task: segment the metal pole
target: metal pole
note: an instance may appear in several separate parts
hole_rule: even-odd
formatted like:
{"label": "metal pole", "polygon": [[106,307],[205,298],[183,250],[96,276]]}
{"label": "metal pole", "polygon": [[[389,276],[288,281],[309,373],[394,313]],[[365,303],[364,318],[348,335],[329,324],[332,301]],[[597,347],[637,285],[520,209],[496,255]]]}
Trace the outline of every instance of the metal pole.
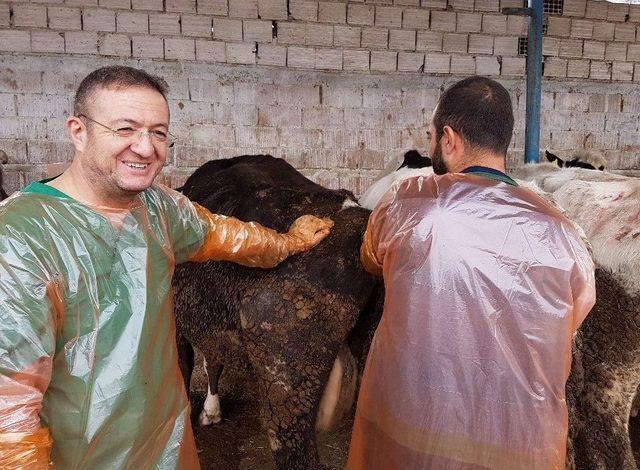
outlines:
{"label": "metal pole", "polygon": [[526,113],[525,136],[525,163],[537,163],[539,159],[540,121],[541,89],[542,65],[542,30],[543,8],[543,0],[528,0],[530,14],[529,19],[528,37],[526,67],[527,76],[526,87]]}

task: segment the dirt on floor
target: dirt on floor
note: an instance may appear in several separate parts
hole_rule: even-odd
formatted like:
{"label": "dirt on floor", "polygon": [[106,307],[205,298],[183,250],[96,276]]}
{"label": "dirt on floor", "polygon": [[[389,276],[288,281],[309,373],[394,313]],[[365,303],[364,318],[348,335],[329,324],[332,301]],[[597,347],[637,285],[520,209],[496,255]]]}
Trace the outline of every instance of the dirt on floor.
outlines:
{"label": "dirt on floor", "polygon": [[[266,435],[261,426],[259,415],[259,400],[254,379],[251,370],[225,370],[220,381],[220,395],[223,418],[222,422],[201,428],[197,420],[206,396],[207,384],[201,361],[197,359],[193,377],[191,383],[192,424],[198,449],[202,470],[276,470]],[[332,431],[318,436],[318,445],[321,461],[328,470],[343,470],[346,462],[353,419],[349,418]]]}

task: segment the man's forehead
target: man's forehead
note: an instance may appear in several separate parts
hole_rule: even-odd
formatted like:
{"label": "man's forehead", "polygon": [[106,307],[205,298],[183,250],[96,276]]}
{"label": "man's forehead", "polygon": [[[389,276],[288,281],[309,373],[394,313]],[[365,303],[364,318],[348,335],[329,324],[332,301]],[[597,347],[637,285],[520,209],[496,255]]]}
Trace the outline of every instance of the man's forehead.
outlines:
{"label": "man's forehead", "polygon": [[105,87],[101,87],[95,91],[92,97],[92,105],[96,110],[114,117],[115,116],[128,119],[135,119],[135,115],[143,116],[153,114],[159,114],[158,118],[164,118],[168,119],[168,105],[164,97],[158,92],[149,88],[143,87],[129,87],[125,88]]}

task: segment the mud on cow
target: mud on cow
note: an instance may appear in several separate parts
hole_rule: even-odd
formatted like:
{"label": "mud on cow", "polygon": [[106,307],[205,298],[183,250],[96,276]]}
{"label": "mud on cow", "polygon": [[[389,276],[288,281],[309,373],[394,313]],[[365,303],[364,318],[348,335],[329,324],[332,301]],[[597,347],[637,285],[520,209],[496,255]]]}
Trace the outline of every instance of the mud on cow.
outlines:
{"label": "mud on cow", "polygon": [[[187,181],[182,190],[187,196],[215,213],[233,216],[245,221],[256,221],[283,233],[298,216],[306,214],[332,218],[335,223],[330,235],[313,250],[291,257],[272,270],[252,269],[226,262],[187,263],[177,267],[174,277],[175,307],[181,367],[188,383],[193,363],[192,345],[199,349],[206,359],[210,391],[200,422],[216,420],[217,383],[226,357],[235,353],[247,358],[255,372],[261,398],[261,416],[277,466],[281,469],[320,469],[315,438],[316,419],[325,387],[339,350],[343,365],[354,359],[350,352],[361,358],[364,354],[366,341],[359,341],[360,332],[371,332],[379,314],[380,284],[362,269],[359,260],[359,250],[370,212],[360,207],[348,191],[326,189],[308,180],[283,160],[262,154],[209,162],[198,169]],[[347,388],[351,397],[356,392],[352,380]],[[325,402],[335,402],[337,392]],[[344,346],[348,339],[350,350]]]}

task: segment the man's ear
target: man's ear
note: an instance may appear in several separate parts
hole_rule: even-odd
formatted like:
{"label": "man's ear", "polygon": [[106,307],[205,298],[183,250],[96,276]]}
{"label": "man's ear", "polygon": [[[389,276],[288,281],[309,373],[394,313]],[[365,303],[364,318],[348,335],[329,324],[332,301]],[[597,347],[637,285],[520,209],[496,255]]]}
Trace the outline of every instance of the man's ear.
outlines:
{"label": "man's ear", "polygon": [[444,154],[449,155],[460,152],[463,148],[463,143],[460,135],[449,126],[445,125],[443,128],[443,132],[440,141],[441,149]]}
{"label": "man's ear", "polygon": [[87,129],[85,124],[79,117],[75,116],[68,116],[66,123],[66,130],[69,137],[75,148],[77,152],[82,152],[85,150],[87,142]]}

